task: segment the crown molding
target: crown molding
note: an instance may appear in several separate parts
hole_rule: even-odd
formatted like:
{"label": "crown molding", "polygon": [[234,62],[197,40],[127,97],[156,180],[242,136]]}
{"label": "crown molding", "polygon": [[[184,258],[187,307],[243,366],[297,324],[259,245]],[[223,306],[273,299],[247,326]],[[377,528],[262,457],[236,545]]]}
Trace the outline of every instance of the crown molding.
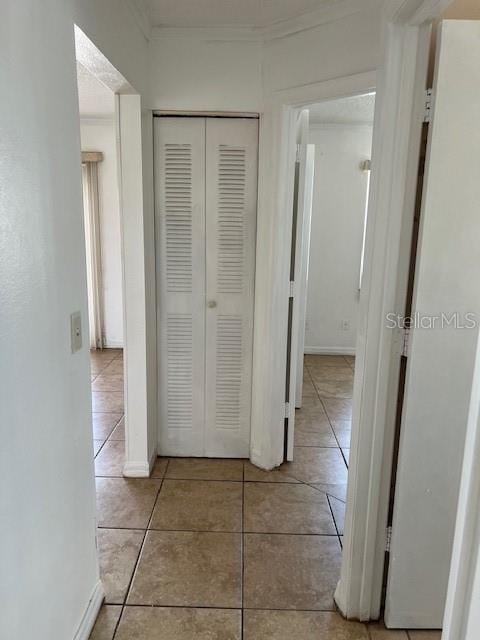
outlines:
{"label": "crown molding", "polygon": [[[314,11],[268,25],[259,27],[250,25],[244,25],[236,27],[229,25],[210,27],[185,27],[161,25],[153,27],[149,39],[156,40],[166,38],[191,38],[207,41],[237,41],[266,42],[315,28],[323,24],[336,21],[361,12],[382,6],[384,0],[332,0],[327,4]],[[126,0],[130,2],[139,0]]]}
{"label": "crown molding", "polygon": [[339,20],[355,14],[381,6],[383,0],[332,0],[330,3],[319,8],[312,12],[302,14],[294,18],[283,20],[259,29],[262,34],[264,41],[268,41],[288,36],[318,27],[318,26]]}
{"label": "crown molding", "polygon": [[149,10],[145,0],[123,0],[129,9],[137,25],[140,29],[143,35],[147,41],[150,40],[152,28],[152,22]]}

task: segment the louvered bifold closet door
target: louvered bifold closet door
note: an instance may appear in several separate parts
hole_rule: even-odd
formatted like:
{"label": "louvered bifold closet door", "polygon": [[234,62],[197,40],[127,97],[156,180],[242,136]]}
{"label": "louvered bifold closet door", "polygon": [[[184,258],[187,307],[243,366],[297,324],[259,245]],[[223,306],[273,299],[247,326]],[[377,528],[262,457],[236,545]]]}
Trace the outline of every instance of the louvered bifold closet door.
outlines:
{"label": "louvered bifold closet door", "polygon": [[159,455],[203,455],[204,442],[205,326],[205,118],[155,118],[155,203],[157,263],[157,314],[159,394]]}
{"label": "louvered bifold closet door", "polygon": [[258,121],[251,119],[212,119],[206,122],[206,253],[207,274],[206,295],[206,426],[205,449],[207,457],[249,457],[250,430],[255,252],[257,185]]}

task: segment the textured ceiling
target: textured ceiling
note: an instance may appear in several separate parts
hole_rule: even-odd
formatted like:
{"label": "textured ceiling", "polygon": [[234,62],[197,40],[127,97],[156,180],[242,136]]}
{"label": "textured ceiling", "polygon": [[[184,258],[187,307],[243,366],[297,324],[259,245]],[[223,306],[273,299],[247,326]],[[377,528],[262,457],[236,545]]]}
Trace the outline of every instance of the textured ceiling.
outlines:
{"label": "textured ceiling", "polygon": [[366,94],[368,95],[358,96],[331,101],[309,106],[310,120],[310,124],[373,124],[375,100],[375,94]]}
{"label": "textured ceiling", "polygon": [[88,71],[87,71],[83,65],[77,62],[77,77],[80,113],[81,117],[109,117],[113,116],[115,109],[114,95],[112,91],[103,84]]}
{"label": "textured ceiling", "polygon": [[325,6],[336,4],[340,0],[144,0],[147,4],[152,21],[154,26],[187,27],[214,27],[218,26],[233,27],[264,27],[308,13],[312,12]]}

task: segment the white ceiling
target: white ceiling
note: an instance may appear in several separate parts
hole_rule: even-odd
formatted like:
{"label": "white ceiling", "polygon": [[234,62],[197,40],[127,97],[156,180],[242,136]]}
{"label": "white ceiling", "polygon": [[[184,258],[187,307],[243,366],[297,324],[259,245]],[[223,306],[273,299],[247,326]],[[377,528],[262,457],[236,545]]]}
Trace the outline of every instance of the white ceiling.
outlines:
{"label": "white ceiling", "polygon": [[114,93],[89,72],[83,65],[77,62],[77,78],[79,98],[80,116],[85,117],[109,118],[113,116],[115,110]]}
{"label": "white ceiling", "polygon": [[153,26],[184,27],[264,27],[305,14],[315,11],[323,7],[336,4],[340,0],[143,0],[146,2]]}
{"label": "white ceiling", "polygon": [[310,124],[372,124],[374,116],[375,94],[369,94],[358,96],[331,101],[309,106],[310,120]]}

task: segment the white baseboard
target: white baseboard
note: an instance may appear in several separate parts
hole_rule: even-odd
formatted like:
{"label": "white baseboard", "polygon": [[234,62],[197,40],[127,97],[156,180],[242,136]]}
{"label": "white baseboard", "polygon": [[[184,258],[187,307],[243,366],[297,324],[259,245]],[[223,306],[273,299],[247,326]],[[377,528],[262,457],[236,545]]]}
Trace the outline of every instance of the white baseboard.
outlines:
{"label": "white baseboard", "polygon": [[103,586],[100,580],[96,583],[86,609],[74,638],[74,640],[88,640],[94,625],[105,595]]}
{"label": "white baseboard", "polygon": [[124,348],[124,344],[123,341],[109,340],[104,340],[104,348]]}
{"label": "white baseboard", "polygon": [[355,347],[321,347],[305,346],[304,351],[305,355],[348,355],[355,356]]}
{"label": "white baseboard", "polygon": [[152,454],[149,461],[143,461],[139,462],[135,461],[125,461],[123,468],[123,476],[127,477],[140,478],[149,478],[154,466],[157,456],[157,450],[155,449]]}

